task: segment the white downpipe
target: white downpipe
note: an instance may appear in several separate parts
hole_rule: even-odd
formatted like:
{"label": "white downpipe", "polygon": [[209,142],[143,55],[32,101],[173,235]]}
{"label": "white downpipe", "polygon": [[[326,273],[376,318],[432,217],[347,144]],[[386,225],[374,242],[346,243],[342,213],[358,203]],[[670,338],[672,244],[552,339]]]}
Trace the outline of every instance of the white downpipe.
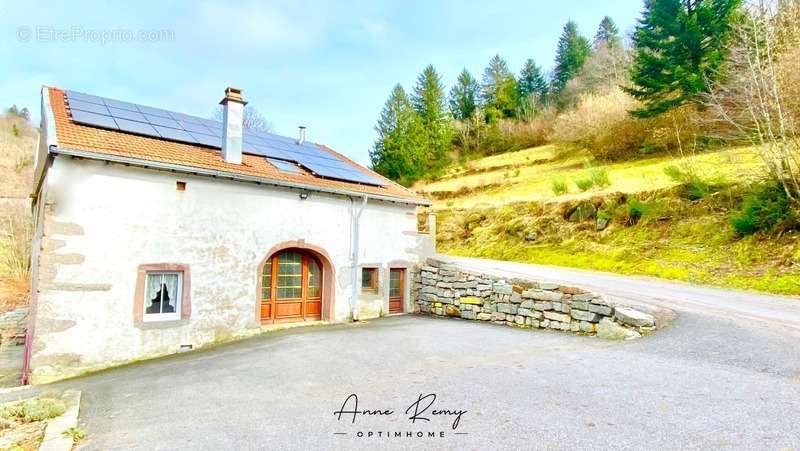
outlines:
{"label": "white downpipe", "polygon": [[359,221],[368,200],[368,196],[364,196],[362,202],[356,211],[355,202],[354,197],[349,197],[351,205],[351,245],[352,249],[351,260],[352,273],[351,280],[352,289],[351,298],[351,316],[353,321],[357,321],[358,295],[358,266],[359,244],[359,232],[360,226]]}

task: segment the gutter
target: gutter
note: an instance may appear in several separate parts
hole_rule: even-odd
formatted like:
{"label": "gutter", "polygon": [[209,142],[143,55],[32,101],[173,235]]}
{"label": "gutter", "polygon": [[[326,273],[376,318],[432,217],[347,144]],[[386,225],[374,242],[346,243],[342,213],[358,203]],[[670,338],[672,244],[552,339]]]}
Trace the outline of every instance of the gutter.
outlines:
{"label": "gutter", "polygon": [[431,202],[425,199],[413,200],[393,196],[370,194],[344,189],[328,188],[300,183],[246,175],[223,171],[195,167],[163,162],[144,160],[136,158],[105,154],[84,150],[59,147],[49,148],[50,153],[127,165],[196,175],[200,175],[279,187],[293,189],[352,197],[364,197],[369,199],[408,205],[430,206]]}

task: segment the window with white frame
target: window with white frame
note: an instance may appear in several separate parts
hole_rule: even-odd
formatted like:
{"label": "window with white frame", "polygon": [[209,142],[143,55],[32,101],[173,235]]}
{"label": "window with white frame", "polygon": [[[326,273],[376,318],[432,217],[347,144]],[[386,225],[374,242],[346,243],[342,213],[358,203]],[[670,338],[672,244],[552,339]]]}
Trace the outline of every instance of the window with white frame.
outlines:
{"label": "window with white frame", "polygon": [[177,320],[181,318],[182,281],[183,274],[180,272],[148,272],[146,276],[146,284],[145,297],[143,305],[143,321],[154,321]]}

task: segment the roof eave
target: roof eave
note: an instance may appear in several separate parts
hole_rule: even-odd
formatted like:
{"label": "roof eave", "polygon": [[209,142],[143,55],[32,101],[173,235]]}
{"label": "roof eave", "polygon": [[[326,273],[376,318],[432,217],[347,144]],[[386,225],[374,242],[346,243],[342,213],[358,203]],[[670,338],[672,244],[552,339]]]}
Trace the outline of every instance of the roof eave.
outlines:
{"label": "roof eave", "polygon": [[147,168],[220,178],[224,178],[232,180],[306,191],[363,198],[395,203],[420,206],[432,206],[431,202],[426,199],[416,199],[368,193],[350,190],[324,187],[308,184],[255,176],[246,175],[237,173],[177,164],[113,155],[89,150],[70,148],[54,147],[49,150],[56,154]]}

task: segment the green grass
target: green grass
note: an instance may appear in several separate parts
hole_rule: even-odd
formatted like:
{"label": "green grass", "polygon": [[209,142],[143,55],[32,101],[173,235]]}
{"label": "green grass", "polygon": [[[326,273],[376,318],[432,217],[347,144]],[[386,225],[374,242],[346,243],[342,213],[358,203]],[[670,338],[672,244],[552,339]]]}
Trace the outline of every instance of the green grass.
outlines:
{"label": "green grass", "polygon": [[[564,219],[569,206],[578,202],[553,203],[527,202],[483,208],[439,210],[438,215],[438,250],[450,254],[571,267],[633,275],[645,275],[688,282],[798,296],[800,292],[800,233],[792,233],[739,237],[730,226],[730,217],[741,202],[741,188],[734,186],[701,200],[691,200],[681,196],[678,188],[629,196],[596,196],[591,200],[598,206],[601,215],[612,220],[608,230],[597,232],[594,220],[572,223]],[[526,241],[525,236],[536,236],[535,241]]]}
{"label": "green grass", "polygon": [[[434,209],[485,207],[518,202],[533,201],[542,202],[584,199],[597,195],[617,192],[634,193],[674,187],[680,183],[669,176],[664,169],[670,166],[690,166],[708,179],[725,181],[730,180],[742,181],[755,180],[760,176],[761,160],[756,150],[751,147],[740,147],[702,152],[682,160],[677,156],[662,156],[631,161],[612,163],[592,162],[588,169],[586,162],[590,155],[586,150],[568,148],[553,144],[484,158],[472,161],[463,166],[457,166],[437,181],[420,181],[413,188],[424,194],[461,192],[465,194],[448,197],[447,202],[435,202]],[[593,186],[583,192],[573,186],[576,180],[592,179],[594,174]],[[565,193],[553,189],[554,184],[569,180],[573,190]],[[481,189],[487,186],[491,189]]]}

